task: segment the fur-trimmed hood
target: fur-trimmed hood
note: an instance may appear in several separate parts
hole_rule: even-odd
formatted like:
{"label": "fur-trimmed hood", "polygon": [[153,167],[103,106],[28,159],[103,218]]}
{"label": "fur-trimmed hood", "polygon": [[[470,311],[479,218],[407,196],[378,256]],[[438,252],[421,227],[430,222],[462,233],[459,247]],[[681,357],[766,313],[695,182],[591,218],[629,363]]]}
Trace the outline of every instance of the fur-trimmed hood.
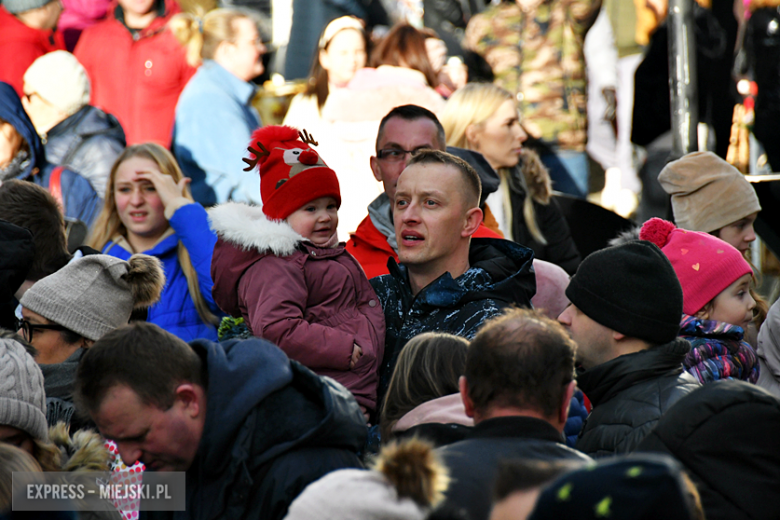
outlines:
{"label": "fur-trimmed hood", "polygon": [[68,425],[62,421],[49,429],[50,441],[59,449],[61,456],[61,470],[69,472],[80,471],[108,471],[111,458],[111,454],[106,448],[100,435],[91,430],[77,430],[71,438]]}
{"label": "fur-trimmed hood", "polygon": [[211,229],[216,233],[220,241],[233,245],[245,251],[254,251],[265,254],[273,254],[277,256],[286,256],[292,254],[304,239],[285,221],[271,220],[265,215],[260,207],[231,202],[219,205],[208,211]]}
{"label": "fur-trimmed hood", "polygon": [[270,220],[263,212],[261,208],[239,203],[226,203],[215,207],[208,212],[211,229],[219,236],[213,252],[211,267],[211,275],[214,282],[212,296],[219,307],[228,314],[237,317],[242,315],[238,292],[239,282],[246,271],[254,264],[267,255],[286,257],[296,252],[305,239],[296,233],[287,222]]}

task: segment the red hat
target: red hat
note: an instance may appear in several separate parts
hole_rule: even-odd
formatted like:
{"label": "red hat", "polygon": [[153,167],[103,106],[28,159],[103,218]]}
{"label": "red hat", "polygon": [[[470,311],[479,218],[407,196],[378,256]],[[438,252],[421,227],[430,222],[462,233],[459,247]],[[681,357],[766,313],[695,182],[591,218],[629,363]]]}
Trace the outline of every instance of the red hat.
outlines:
{"label": "red hat", "polygon": [[268,126],[256,130],[252,135],[252,141],[248,149],[252,155],[252,159],[243,159],[250,166],[244,170],[248,171],[258,165],[261,178],[261,195],[263,202],[263,212],[271,219],[282,220],[309,202],[318,198],[327,196],[334,197],[339,207],[341,203],[339,184],[335,172],[326,165],[316,151],[311,148],[308,144],[318,145],[306,131],[301,132],[289,126]]}
{"label": "red hat", "polygon": [[642,226],[639,238],[656,244],[669,259],[677,275],[683,290],[683,313],[694,316],[719,294],[743,275],[753,273],[751,266],[737,249],[720,239],[707,233],[683,230],[675,227],[673,223],[657,218],[652,218]]}

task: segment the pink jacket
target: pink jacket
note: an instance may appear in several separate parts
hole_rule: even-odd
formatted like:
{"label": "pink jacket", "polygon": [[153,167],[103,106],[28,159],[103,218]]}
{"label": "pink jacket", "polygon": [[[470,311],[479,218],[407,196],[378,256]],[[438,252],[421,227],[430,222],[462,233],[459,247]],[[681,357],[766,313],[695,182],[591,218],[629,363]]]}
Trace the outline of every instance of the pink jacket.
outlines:
{"label": "pink jacket", "polygon": [[434,423],[447,424],[458,424],[466,426],[474,426],[473,419],[466,415],[465,408],[460,394],[456,393],[434,399],[419,405],[399,419],[392,429],[394,432],[405,431],[415,426],[422,424]]}
{"label": "pink jacket", "polygon": [[[384,315],[376,295],[356,260],[340,245],[334,248],[317,248],[296,233],[285,221],[269,221],[260,208],[236,203],[226,203],[209,211],[212,228],[219,238],[214,250],[211,267],[214,300],[223,311],[236,317],[243,317],[253,334],[277,344],[287,355],[321,375],[332,377],[351,391],[361,405],[371,410],[375,409],[379,367],[384,351],[385,329]],[[349,364],[355,342],[364,353],[352,370]]]}

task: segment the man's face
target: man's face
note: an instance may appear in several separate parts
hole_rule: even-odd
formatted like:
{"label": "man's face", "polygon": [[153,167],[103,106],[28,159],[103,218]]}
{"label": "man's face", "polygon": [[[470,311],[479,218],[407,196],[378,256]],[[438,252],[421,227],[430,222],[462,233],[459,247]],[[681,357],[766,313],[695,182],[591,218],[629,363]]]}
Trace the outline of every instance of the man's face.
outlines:
{"label": "man's face", "polygon": [[203,430],[192,419],[189,405],[178,398],[170,409],[162,410],[155,406],[142,403],[138,395],[127,386],[118,385],[109,389],[97,412],[92,413],[92,417],[102,435],[106,438],[114,441],[125,464],[129,466],[140,460],[149,469],[156,471],[186,471],[193,462]]}
{"label": "man's face", "polygon": [[593,320],[571,303],[559,316],[558,320],[567,330],[577,345],[577,361],[586,369],[590,369],[613,359],[619,355],[613,345],[613,331]]}
{"label": "man's face", "polygon": [[[408,121],[399,117],[394,117],[386,122],[378,143],[377,156],[371,157],[371,167],[376,179],[383,183],[385,192],[392,203],[394,199],[398,180],[411,158],[411,153],[404,153],[403,149],[410,152],[422,149],[430,149],[445,150],[444,144],[438,142],[438,131],[435,123],[429,119],[423,118]],[[380,160],[379,155],[382,150],[386,151],[395,150],[395,153],[385,154]]]}
{"label": "man's face", "polygon": [[453,166],[441,164],[414,164],[405,169],[398,180],[393,213],[399,258],[403,264],[417,269],[440,274],[450,270],[448,266],[469,234],[466,230],[467,224],[467,210],[463,192],[465,188],[462,174]]}

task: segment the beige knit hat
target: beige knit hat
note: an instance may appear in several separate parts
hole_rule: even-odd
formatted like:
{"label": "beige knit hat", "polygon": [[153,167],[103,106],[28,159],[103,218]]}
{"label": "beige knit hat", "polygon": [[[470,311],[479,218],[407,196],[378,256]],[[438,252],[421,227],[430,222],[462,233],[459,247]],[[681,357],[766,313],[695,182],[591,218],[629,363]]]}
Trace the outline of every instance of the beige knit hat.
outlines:
{"label": "beige knit hat", "polygon": [[325,520],[329,519],[352,520],[424,520],[432,508],[439,504],[449,483],[446,468],[441,465],[430,444],[414,438],[400,443],[392,443],[383,448],[373,470],[346,469],[332,472],[305,488],[290,506],[285,520]]}
{"label": "beige knit hat", "polygon": [[34,61],[24,74],[24,82],[29,93],[37,93],[45,100],[70,116],[89,103],[90,97],[90,83],[85,69],[71,53],[61,50],[45,54]]}
{"label": "beige knit hat", "polygon": [[32,357],[20,343],[10,338],[0,338],[0,425],[14,427],[27,433],[37,440],[48,440],[46,413],[46,398],[44,388],[44,380],[42,372]]}
{"label": "beige knit hat", "polygon": [[758,198],[753,188],[742,173],[712,152],[694,152],[666,165],[659,175],[658,180],[663,188],[671,197],[674,218],[677,226],[684,229],[709,233],[720,229],[761,210]]}
{"label": "beige knit hat", "polygon": [[107,255],[88,255],[72,262],[53,274],[38,281],[24,294],[20,302],[22,306],[90,340],[97,340],[110,331],[127,324],[134,308],[150,306],[159,299],[165,280],[160,261],[151,255],[135,254],[127,261]]}

